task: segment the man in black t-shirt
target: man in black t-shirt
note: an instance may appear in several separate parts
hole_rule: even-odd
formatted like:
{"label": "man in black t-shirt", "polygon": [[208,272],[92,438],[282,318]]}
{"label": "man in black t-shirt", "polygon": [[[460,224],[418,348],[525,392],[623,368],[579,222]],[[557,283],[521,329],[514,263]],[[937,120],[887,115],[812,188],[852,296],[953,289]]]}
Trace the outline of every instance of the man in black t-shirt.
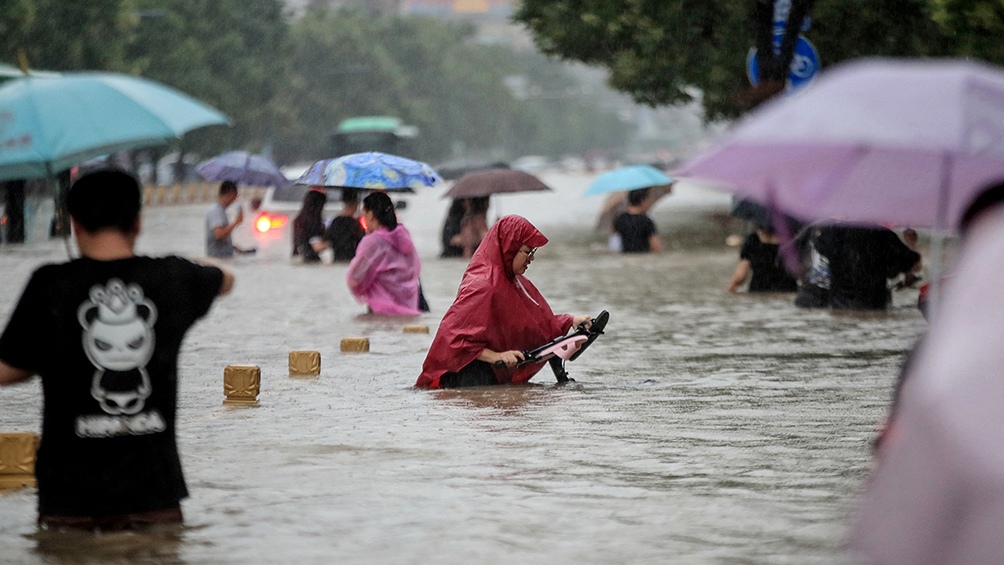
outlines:
{"label": "man in black t-shirt", "polygon": [[614,228],[621,240],[621,251],[625,253],[638,253],[661,252],[662,248],[655,224],[643,211],[642,206],[649,193],[649,188],[643,188],[628,192],[628,209],[614,220]]}
{"label": "man in black t-shirt", "polygon": [[921,256],[904,244],[896,234],[887,228],[876,226],[831,225],[822,228],[815,242],[817,251],[827,258],[829,265],[831,306],[836,309],[885,310],[891,302],[891,293],[887,281],[901,274],[914,272],[920,268]]}
{"label": "man in black t-shirt", "polygon": [[365,232],[356,216],[359,203],[358,190],[351,188],[342,188],[342,195],[343,209],[340,215],[333,218],[327,228],[324,237],[332,249],[334,261],[351,261],[355,256],[356,249]]}
{"label": "man in black t-shirt", "polygon": [[44,399],[41,441],[36,462],[39,522],[41,526],[98,529],[133,528],[156,522],[181,522],[180,500],[187,495],[175,438],[178,355],[185,332],[209,310],[214,298],[231,290],[234,276],[220,268],[195,264],[179,257],[151,258],[133,254],[140,223],[141,190],[135,178],[122,171],[107,169],[88,173],[74,183],[67,197],[73,232],[82,257],[65,263],[44,265],[33,273],[0,338],[0,385],[14,384],[40,374]]}

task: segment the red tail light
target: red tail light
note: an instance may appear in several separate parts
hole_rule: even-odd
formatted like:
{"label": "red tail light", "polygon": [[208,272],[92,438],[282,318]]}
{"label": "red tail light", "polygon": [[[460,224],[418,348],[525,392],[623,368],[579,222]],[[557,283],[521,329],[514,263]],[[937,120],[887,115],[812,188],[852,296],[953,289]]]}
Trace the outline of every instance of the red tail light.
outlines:
{"label": "red tail light", "polygon": [[264,234],[273,229],[277,229],[285,226],[288,220],[286,216],[278,215],[273,215],[266,213],[262,213],[256,218],[254,226],[257,231]]}
{"label": "red tail light", "polygon": [[363,230],[368,233],[368,226],[365,217],[359,217],[359,223]]}

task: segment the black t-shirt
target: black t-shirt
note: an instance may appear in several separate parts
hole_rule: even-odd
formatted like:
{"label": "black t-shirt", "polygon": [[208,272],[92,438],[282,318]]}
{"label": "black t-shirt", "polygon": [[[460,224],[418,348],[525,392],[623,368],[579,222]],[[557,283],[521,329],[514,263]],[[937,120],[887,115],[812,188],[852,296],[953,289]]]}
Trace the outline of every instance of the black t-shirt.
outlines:
{"label": "black t-shirt", "polygon": [[85,258],[39,268],[31,277],[0,339],[0,358],[9,365],[41,374],[44,403],[41,440],[36,463],[39,515],[98,516],[144,511],[174,506],[187,495],[175,439],[178,355],[184,334],[210,307],[224,280],[220,268],[201,266],[177,257],[157,258],[135,257],[104,262]]}
{"label": "black t-shirt", "polygon": [[756,233],[751,233],[746,239],[740,251],[740,259],[748,260],[752,272],[748,292],[794,292],[798,289],[796,280],[787,272],[779,255],[779,245],[762,242]]}
{"label": "black t-shirt", "polygon": [[622,251],[626,253],[641,253],[650,252],[650,238],[657,233],[656,227],[653,221],[644,214],[632,214],[625,211],[614,220],[614,229],[621,237]]}
{"label": "black t-shirt", "polygon": [[349,261],[355,257],[356,249],[365,232],[357,219],[340,215],[333,218],[325,233],[325,238],[331,243],[334,261]]}
{"label": "black t-shirt", "polygon": [[815,243],[817,251],[828,258],[831,278],[830,287],[832,307],[847,309],[886,309],[891,299],[891,294],[888,287],[888,279],[907,271],[920,260],[920,255],[906,246],[894,232],[885,228],[849,226],[828,226],[821,229]]}

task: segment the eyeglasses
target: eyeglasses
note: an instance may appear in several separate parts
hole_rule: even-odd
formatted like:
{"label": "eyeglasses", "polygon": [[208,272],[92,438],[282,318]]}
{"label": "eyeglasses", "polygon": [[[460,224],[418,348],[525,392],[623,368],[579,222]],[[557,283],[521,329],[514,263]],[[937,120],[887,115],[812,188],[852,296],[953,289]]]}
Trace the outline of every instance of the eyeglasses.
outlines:
{"label": "eyeglasses", "polygon": [[537,249],[535,246],[528,251],[525,251],[521,249],[518,251],[526,254],[528,258],[533,257]]}

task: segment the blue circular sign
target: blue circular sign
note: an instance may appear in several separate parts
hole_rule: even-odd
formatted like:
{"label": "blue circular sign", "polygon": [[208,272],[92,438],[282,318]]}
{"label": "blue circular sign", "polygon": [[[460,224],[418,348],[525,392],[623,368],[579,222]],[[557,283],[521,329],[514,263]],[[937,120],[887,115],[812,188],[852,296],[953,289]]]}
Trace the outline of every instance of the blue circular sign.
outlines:
{"label": "blue circular sign", "polygon": [[[820,61],[818,53],[813,44],[803,36],[799,35],[796,45],[786,84],[787,89],[793,91],[807,84],[813,79],[820,69]],[[747,58],[747,73],[751,84],[755,86],[759,84],[759,78],[755,47],[750,49]],[[775,35],[775,42],[779,48],[780,39],[776,30]],[[782,35],[784,30],[779,30]]]}

